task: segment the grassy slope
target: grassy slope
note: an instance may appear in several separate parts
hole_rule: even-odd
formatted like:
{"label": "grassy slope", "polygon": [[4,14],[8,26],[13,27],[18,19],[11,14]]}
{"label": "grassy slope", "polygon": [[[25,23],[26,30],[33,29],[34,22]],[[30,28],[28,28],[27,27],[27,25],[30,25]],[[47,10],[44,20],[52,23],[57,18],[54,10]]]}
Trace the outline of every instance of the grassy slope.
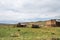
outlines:
{"label": "grassy slope", "polygon": [[[46,39],[48,40],[52,37],[60,37],[60,28],[58,27],[52,28],[54,27],[50,28],[36,28],[38,29],[34,28],[0,28],[0,40],[38,40],[43,39],[41,40]],[[20,35],[17,37],[11,37],[11,34],[15,34],[16,36],[15,32],[16,33]],[[21,31],[18,31],[19,30]]]}

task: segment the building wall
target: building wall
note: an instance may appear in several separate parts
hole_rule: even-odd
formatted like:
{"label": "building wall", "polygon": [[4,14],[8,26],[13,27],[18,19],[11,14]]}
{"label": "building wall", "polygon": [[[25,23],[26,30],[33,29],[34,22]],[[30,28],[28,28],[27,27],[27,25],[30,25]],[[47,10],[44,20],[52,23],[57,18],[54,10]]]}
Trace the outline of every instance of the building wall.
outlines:
{"label": "building wall", "polygon": [[49,20],[47,21],[46,22],[46,26],[56,26],[56,20]]}
{"label": "building wall", "polygon": [[56,26],[56,20],[51,20],[51,26]]}
{"label": "building wall", "polygon": [[56,22],[56,26],[60,27],[60,22]]}
{"label": "building wall", "polygon": [[51,25],[51,21],[49,20],[50,21],[46,21],[46,26],[50,26]]}

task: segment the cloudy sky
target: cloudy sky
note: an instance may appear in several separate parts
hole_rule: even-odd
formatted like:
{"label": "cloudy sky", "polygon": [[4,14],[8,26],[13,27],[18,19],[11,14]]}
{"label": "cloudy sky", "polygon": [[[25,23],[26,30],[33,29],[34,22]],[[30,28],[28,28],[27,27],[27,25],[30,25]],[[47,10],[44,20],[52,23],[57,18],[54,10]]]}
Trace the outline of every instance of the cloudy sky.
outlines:
{"label": "cloudy sky", "polygon": [[20,22],[33,21],[46,20],[44,19],[56,18],[54,17],[59,18],[60,18],[60,0],[0,0],[0,23],[7,23]]}

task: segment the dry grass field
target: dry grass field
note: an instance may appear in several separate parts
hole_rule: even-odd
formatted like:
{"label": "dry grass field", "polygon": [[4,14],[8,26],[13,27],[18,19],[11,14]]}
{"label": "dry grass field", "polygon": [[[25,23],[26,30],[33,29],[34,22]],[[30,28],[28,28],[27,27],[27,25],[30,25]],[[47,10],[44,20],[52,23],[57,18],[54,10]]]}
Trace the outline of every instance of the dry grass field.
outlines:
{"label": "dry grass field", "polygon": [[4,26],[0,26],[0,40],[56,40],[54,39],[59,40],[60,40],[60,27],[53,27],[45,28],[47,27],[37,28],[18,28],[16,27],[14,28],[10,26],[11,27]]}

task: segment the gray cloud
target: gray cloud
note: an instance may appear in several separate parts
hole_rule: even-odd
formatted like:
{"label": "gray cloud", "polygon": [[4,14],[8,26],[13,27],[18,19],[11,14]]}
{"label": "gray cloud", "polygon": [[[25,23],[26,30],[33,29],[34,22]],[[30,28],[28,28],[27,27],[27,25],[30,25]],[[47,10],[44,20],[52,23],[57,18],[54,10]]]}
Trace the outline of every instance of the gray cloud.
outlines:
{"label": "gray cloud", "polygon": [[[0,0],[0,16],[1,20],[14,20],[18,21],[23,20],[23,22],[26,18],[27,21],[31,21],[27,19],[39,18],[51,18],[56,16],[60,16],[60,0]],[[37,19],[37,20],[38,20],[39,19]],[[34,21],[35,21],[35,20],[34,19]]]}

